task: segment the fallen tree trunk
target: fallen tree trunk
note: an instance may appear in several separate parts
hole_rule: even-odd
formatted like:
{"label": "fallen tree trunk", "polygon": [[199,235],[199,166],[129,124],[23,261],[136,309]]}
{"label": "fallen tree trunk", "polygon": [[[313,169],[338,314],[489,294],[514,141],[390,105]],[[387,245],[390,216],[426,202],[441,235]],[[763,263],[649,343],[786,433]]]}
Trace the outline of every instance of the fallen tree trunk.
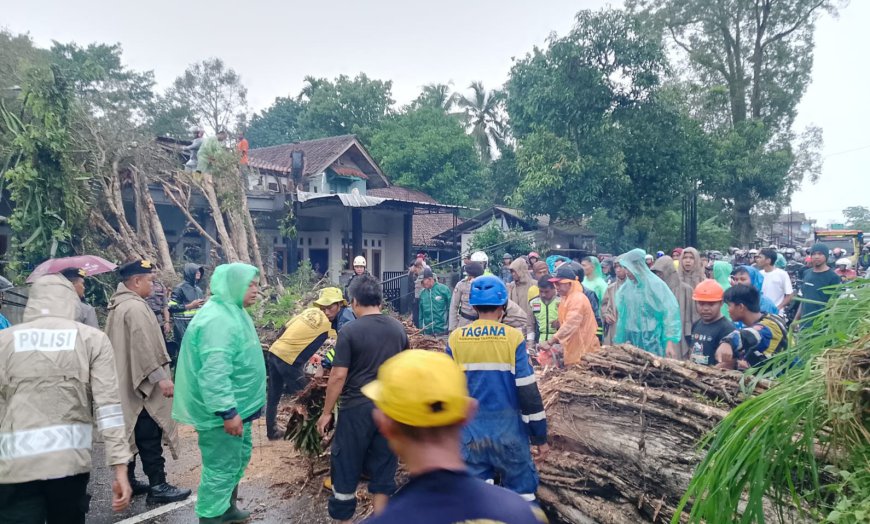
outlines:
{"label": "fallen tree trunk", "polygon": [[625,345],[602,348],[600,352],[586,356],[579,366],[546,374],[539,383],[547,415],[552,451],[539,469],[541,480],[539,495],[542,504],[554,521],[570,523],[626,523],[670,521],[701,457],[697,450],[698,441],[749,393],[760,393],[771,386],[766,380],[750,385],[740,372],[720,370],[658,357],[633,347]]}

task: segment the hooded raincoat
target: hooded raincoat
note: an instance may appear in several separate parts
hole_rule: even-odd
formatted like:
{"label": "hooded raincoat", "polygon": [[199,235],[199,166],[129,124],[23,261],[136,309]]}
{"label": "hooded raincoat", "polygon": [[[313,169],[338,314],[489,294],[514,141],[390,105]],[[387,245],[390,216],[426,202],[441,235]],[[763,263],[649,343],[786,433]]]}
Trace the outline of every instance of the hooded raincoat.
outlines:
{"label": "hooded raincoat", "polygon": [[740,268],[748,272],[753,286],[756,288],[760,296],[760,309],[762,313],[769,313],[779,315],[779,311],[775,304],[770,299],[764,295],[762,291],[764,276],[761,271],[750,265],[741,265]]}
{"label": "hooded raincoat", "polygon": [[[728,289],[731,287],[730,280],[730,275],[734,267],[729,262],[718,260],[713,263],[713,278],[722,286],[723,291]],[[723,316],[730,320],[730,316],[728,312],[727,304],[723,303],[721,310]]]}
{"label": "hooded raincoat", "polygon": [[[174,420],[194,426],[199,434],[199,445],[203,463],[196,512],[201,518],[221,516],[229,507],[231,493],[242,477],[251,455],[251,421],[258,416],[266,402],[266,369],[260,342],[252,320],[243,307],[243,300],[251,282],[258,277],[258,269],[246,264],[234,263],[218,266],[211,280],[212,297],[194,318],[183,341],[176,373],[175,395],[172,413]],[[224,416],[230,417],[235,411],[245,422],[242,438],[229,435],[223,429]]]}
{"label": "hooded raincoat", "polygon": [[645,262],[645,252],[639,248],[620,256],[620,263],[636,280],[625,282],[617,292],[616,299],[618,317],[614,342],[619,343],[629,343],[659,356],[666,355],[667,342],[680,343],[682,338],[681,322],[677,300],[665,282],[653,274]]}
{"label": "hooded raincoat", "polygon": [[567,295],[561,297],[558,312],[559,329],[550,340],[550,343],[560,343],[564,351],[564,362],[566,366],[579,364],[583,355],[600,349],[600,343],[597,336],[598,327],[592,305],[584,293],[582,285],[579,281],[575,280],[571,282],[571,289]]}
{"label": "hooded raincoat", "polygon": [[14,484],[47,479],[56,479],[91,472],[92,429],[96,425],[105,444],[106,461],[110,466],[127,464],[132,457],[126,436],[111,343],[106,335],[98,330],[74,321],[79,299],[71,283],[61,275],[48,275],[37,279],[30,289],[22,323],[0,331],[0,484]]}
{"label": "hooded raincoat", "polygon": [[705,270],[704,266],[702,264],[698,250],[692,247],[688,247],[683,250],[681,259],[688,254],[694,258],[695,263],[693,267],[690,271],[686,271],[680,262],[678,272],[680,280],[690,285],[693,290],[701,282],[706,279]]}
{"label": "hooded raincoat", "polygon": [[170,360],[157,318],[146,301],[122,283],[118,284],[115,294],[111,297],[108,307],[109,312],[105,331],[111,342],[114,352],[121,399],[129,444],[133,453],[137,452],[134,431],[139,414],[144,409],[163,431],[163,442],[169,446],[173,458],[177,458],[178,435],[175,422],[172,418],[172,399],[164,397],[158,383],[171,377],[169,365]]}
{"label": "hooded raincoat", "polygon": [[[615,334],[615,321],[618,317],[616,302],[616,295],[618,290],[624,283],[627,279],[619,280],[617,277],[607,288],[600,306],[601,313],[600,314],[604,332],[603,337],[603,345],[612,345]],[[614,319],[613,323],[608,322],[608,318]]]}
{"label": "hooded raincoat", "polygon": [[[191,320],[199,310],[199,308],[188,310],[184,307],[195,300],[202,299],[206,296],[199,284],[205,277],[205,268],[197,264],[187,263],[183,269],[183,282],[173,290],[169,304],[169,309],[172,316],[175,341],[180,344],[187,328]],[[196,273],[200,271],[200,280],[196,280]]]}
{"label": "hooded raincoat", "polygon": [[587,260],[595,267],[591,277],[584,274],[583,279],[583,285],[586,289],[590,289],[595,293],[599,303],[602,301],[607,288],[606,278],[601,267],[600,262],[597,257],[588,257]]}
{"label": "hooded raincoat", "polygon": [[509,299],[519,305],[528,318],[531,319],[533,314],[529,301],[529,290],[533,284],[525,259],[519,258],[512,262],[510,267],[518,277],[507,285],[508,291]]}
{"label": "hooded raincoat", "polygon": [[666,283],[676,299],[679,307],[680,317],[682,322],[681,328],[684,335],[680,341],[680,353],[679,358],[687,360],[691,357],[691,348],[686,339],[686,334],[691,334],[694,323],[699,319],[693,298],[693,288],[680,279],[674,267],[671,257],[665,255],[656,260],[651,270],[660,274],[660,278]]}

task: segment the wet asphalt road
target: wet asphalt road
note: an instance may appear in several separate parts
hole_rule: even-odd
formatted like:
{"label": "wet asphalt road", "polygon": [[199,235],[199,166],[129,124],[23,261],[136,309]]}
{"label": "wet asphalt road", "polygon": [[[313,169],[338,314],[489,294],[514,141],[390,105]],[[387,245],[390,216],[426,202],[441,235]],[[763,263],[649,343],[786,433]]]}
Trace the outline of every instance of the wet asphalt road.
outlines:
{"label": "wet asphalt road", "polygon": [[[240,486],[239,506],[254,513],[250,522],[268,523],[331,524],[326,510],[328,493],[320,488],[326,472],[325,467],[319,466],[316,475],[312,476],[302,460],[293,452],[291,443],[286,441],[272,442],[266,441],[264,426],[255,425],[253,457]],[[112,471],[105,465],[104,448],[96,442],[92,453],[94,465],[89,485],[89,492],[92,497],[87,522],[95,524],[188,524],[198,522],[192,500],[165,506],[149,506],[145,504],[146,495],[135,496],[131,507],[118,515],[111,510],[111,493]],[[173,461],[168,450],[164,449],[168,481],[180,487],[192,489],[195,497],[199,478],[200,457],[195,435],[190,427],[180,431],[178,459]],[[146,479],[137,460],[137,476],[141,481]],[[361,504],[360,513],[366,508]]]}

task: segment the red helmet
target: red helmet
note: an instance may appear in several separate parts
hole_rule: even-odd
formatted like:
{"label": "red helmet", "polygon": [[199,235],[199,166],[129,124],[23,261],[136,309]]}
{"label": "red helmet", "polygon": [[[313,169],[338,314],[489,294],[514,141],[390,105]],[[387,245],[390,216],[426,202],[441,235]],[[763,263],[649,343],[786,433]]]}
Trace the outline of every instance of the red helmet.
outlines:
{"label": "red helmet", "polygon": [[528,254],[528,258],[532,258],[533,257],[539,259],[540,259],[540,255],[536,252],[533,251]]}

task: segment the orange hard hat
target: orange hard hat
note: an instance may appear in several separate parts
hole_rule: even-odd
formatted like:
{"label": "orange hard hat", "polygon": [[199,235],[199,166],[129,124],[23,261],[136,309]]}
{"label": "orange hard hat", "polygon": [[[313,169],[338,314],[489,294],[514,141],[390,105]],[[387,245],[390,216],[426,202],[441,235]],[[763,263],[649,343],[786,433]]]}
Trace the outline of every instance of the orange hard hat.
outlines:
{"label": "orange hard hat", "polygon": [[720,284],[716,280],[710,279],[706,279],[697,285],[694,290],[692,298],[696,301],[703,302],[718,302],[723,300],[724,296],[724,290]]}

